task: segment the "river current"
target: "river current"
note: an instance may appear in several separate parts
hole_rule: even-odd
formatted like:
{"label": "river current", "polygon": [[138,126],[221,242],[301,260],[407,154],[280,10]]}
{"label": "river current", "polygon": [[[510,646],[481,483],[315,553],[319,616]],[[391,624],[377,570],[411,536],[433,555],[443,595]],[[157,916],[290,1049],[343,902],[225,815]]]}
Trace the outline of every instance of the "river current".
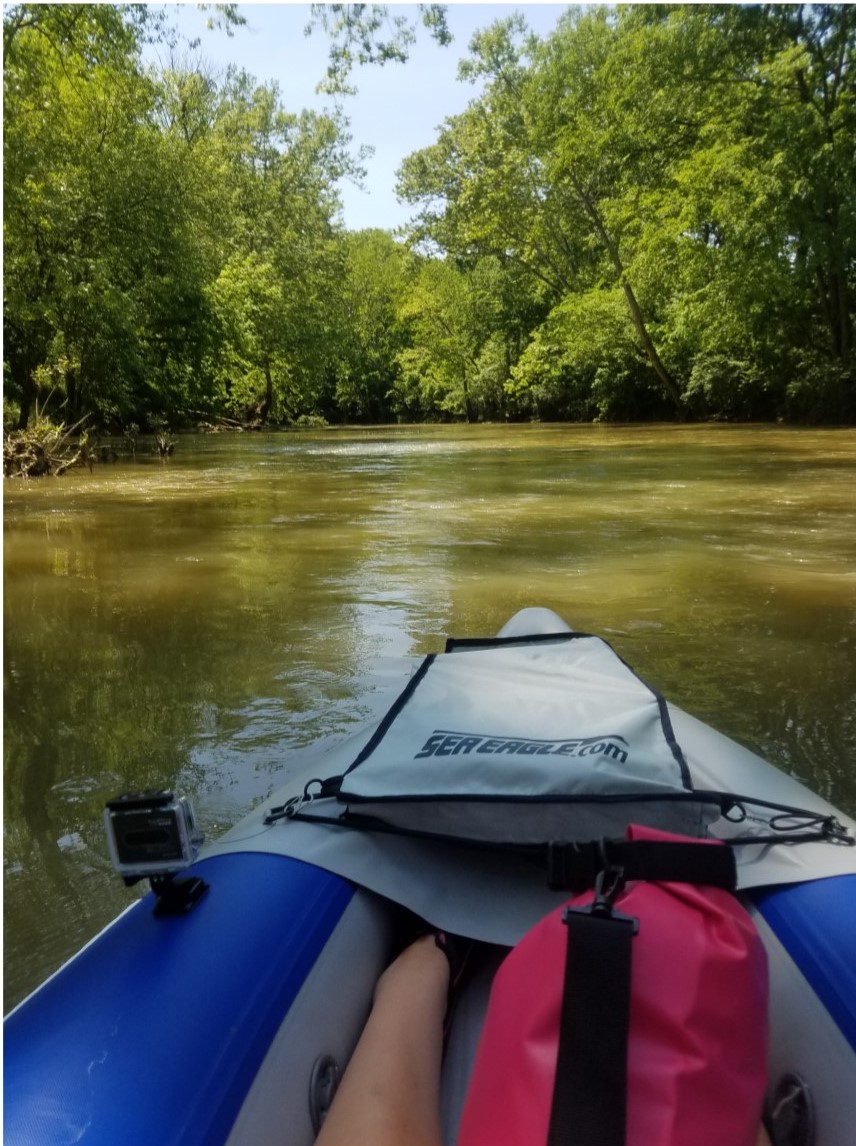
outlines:
{"label": "river current", "polygon": [[856,431],[717,426],[699,427],[485,426],[369,429],[183,437],[165,462],[144,454],[28,484],[6,479],[4,490],[4,766],[5,1008],[12,1006],[135,897],[112,873],[100,822],[104,801],[124,790],[172,786],[191,796],[206,835],[215,837],[280,782],[299,748],[342,738],[385,707],[406,680],[416,657],[442,648],[445,636],[492,636],[516,609],[536,603],[554,608],[575,628],[598,633],[667,698],[802,779],[851,814],[856,814]]}

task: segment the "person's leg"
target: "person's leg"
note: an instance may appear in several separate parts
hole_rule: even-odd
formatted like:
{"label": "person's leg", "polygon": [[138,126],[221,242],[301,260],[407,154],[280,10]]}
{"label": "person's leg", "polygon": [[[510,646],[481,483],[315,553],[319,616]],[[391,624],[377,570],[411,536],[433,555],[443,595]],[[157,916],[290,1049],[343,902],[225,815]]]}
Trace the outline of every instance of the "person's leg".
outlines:
{"label": "person's leg", "polygon": [[[374,1006],[316,1141],[316,1146],[442,1146],[439,1111],[440,1071],[443,1047],[443,1023],[448,1002],[449,962],[430,934],[408,947],[383,973],[375,990]],[[760,1125],[756,1146],[771,1146],[765,1129]]]}
{"label": "person's leg", "polygon": [[439,1102],[440,1074],[443,1046],[443,1021],[446,1012],[450,964],[429,934],[407,948],[385,971],[377,983],[372,1011],[316,1141],[316,1146],[441,1146]]}

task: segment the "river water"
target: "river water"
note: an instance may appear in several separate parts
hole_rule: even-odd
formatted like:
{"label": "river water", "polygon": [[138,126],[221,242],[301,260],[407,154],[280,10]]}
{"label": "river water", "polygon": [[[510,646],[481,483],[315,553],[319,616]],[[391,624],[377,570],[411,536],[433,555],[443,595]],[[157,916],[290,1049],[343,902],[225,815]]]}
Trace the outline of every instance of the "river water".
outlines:
{"label": "river water", "polygon": [[5,1007],[11,1007],[134,897],[111,872],[101,825],[103,801],[125,789],[174,786],[191,795],[207,835],[216,836],[278,783],[297,749],[326,738],[340,738],[380,711],[406,680],[414,656],[441,649],[445,636],[491,636],[518,607],[549,605],[577,628],[599,633],[671,700],[806,781],[853,815],[856,803],[856,431],[742,427],[513,426],[404,428],[182,438],[166,462],[144,454],[54,480],[5,483],[4,620]]}

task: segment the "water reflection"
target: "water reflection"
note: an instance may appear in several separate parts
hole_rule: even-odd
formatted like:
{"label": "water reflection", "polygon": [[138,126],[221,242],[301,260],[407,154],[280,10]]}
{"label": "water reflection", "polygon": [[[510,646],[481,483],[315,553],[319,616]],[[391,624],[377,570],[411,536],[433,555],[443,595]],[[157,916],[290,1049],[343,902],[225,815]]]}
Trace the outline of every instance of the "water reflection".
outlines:
{"label": "water reflection", "polygon": [[223,829],[272,787],[297,750],[319,740],[339,738],[380,708],[405,680],[408,658],[440,647],[445,634],[491,634],[518,608],[537,602],[553,607],[578,627],[605,634],[634,666],[681,705],[808,780],[850,812],[856,811],[854,669],[856,642],[856,432],[767,428],[451,427],[183,439],[167,464],[143,457],[46,483],[5,484],[5,596],[6,990],[10,1005],[114,914],[130,895],[110,875],[99,822],[103,800],[120,789],[174,783],[193,795],[208,833]]}

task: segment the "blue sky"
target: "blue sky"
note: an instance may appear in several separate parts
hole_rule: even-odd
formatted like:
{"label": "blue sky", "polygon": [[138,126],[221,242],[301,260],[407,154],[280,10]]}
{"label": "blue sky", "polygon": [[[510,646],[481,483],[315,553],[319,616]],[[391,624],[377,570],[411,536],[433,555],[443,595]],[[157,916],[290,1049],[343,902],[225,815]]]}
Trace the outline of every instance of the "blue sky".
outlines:
{"label": "blue sky", "polygon": [[[433,142],[444,118],[464,110],[475,89],[456,80],[458,61],[465,56],[472,32],[516,11],[522,11],[532,29],[542,36],[551,31],[567,4],[450,4],[449,25],[455,39],[451,46],[441,49],[423,29],[407,64],[360,68],[353,75],[359,93],[342,101],[350,120],[354,146],[373,145],[376,154],[366,162],[368,173],[363,191],[347,183],[341,187],[344,221],[349,228],[379,227],[392,228],[407,222],[411,209],[395,200],[395,172],[404,156]],[[262,81],[277,80],[287,110],[310,108],[321,110],[332,105],[330,98],[316,95],[314,89],[326,70],[327,41],[320,29],[307,39],[302,33],[310,15],[308,4],[241,4],[239,9],[249,22],[230,38],[222,31],[206,30],[206,14],[190,4],[170,8],[184,36],[201,38],[200,55],[219,68],[233,62]],[[415,14],[415,5],[395,5],[391,11]]]}

